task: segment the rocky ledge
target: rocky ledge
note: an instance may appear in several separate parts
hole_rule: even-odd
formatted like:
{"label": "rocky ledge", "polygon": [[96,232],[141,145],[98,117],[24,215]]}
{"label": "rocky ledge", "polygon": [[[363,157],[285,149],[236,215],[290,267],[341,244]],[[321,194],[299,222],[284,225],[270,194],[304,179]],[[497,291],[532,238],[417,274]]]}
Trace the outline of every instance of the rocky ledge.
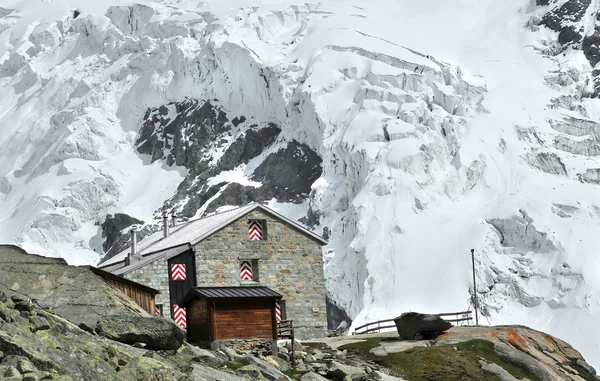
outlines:
{"label": "rocky ledge", "polygon": [[[311,340],[302,344],[316,348],[317,353],[329,353],[338,358],[343,358],[346,366],[350,365],[345,374],[353,380],[371,380],[375,379],[416,381],[427,380],[476,380],[497,381],[536,380],[540,381],[561,380],[600,380],[594,368],[587,363],[581,354],[564,341],[541,332],[522,326],[498,326],[494,327],[453,327],[443,334],[432,340],[401,340],[396,331],[392,332]],[[331,370],[327,373],[321,372],[321,376],[331,376]],[[305,380],[317,380],[317,378],[308,378]]]}

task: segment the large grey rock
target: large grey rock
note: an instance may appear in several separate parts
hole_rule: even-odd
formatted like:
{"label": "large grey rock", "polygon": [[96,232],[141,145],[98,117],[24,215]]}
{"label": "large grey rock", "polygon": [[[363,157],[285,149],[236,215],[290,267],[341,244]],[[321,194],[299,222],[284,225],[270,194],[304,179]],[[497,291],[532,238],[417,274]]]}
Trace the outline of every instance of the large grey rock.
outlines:
{"label": "large grey rock", "polygon": [[495,343],[494,347],[494,351],[499,357],[508,362],[516,365],[527,370],[530,373],[543,381],[550,381],[556,379],[552,371],[546,368],[551,368],[550,364],[544,364],[534,357],[522,351],[515,350],[509,345],[502,343]]}
{"label": "large grey rock", "polygon": [[404,313],[395,319],[394,319],[400,338],[407,340],[418,339],[427,339],[435,337],[441,333],[451,328],[452,324],[437,316],[430,315],[412,312]]}
{"label": "large grey rock", "polygon": [[[304,350],[304,348],[301,343],[297,340],[293,340],[293,348],[296,353]],[[292,340],[289,340],[285,342],[285,348],[287,349],[288,353],[291,353],[292,349]]]}
{"label": "large grey rock", "polygon": [[391,376],[381,372],[377,371],[375,372],[379,378],[379,381],[407,381],[403,379],[398,377]]}
{"label": "large grey rock", "polygon": [[507,371],[503,368],[496,364],[487,361],[479,360],[480,363],[483,370],[496,376],[502,381],[519,381]]}
{"label": "large grey rock", "polygon": [[37,369],[45,371],[52,370],[75,379],[95,379],[100,374],[104,375],[106,380],[116,379],[116,371],[113,365],[108,361],[109,353],[113,353],[112,357],[118,356],[115,350],[110,351],[110,345],[87,333],[61,318],[43,311],[37,311],[37,314],[44,317],[50,326],[50,329],[34,332],[30,328],[29,320],[20,317],[10,323],[4,323],[0,332],[0,348],[8,355],[2,360],[2,365],[6,364],[26,372]]}
{"label": "large grey rock", "polygon": [[276,356],[270,355],[264,359],[268,362],[277,367],[280,371],[285,372],[286,372],[292,369],[291,364],[286,361],[283,359]]}
{"label": "large grey rock", "polygon": [[327,379],[318,374],[313,372],[311,372],[304,374],[300,379],[300,381],[327,381]]}
{"label": "large grey rock", "polygon": [[216,368],[220,368],[224,366],[228,359],[226,356],[218,352],[214,352],[184,343],[185,348],[193,353],[192,362],[198,362],[208,366]]}
{"label": "large grey rock", "polygon": [[179,328],[172,320],[156,317],[147,317],[131,315],[115,315],[102,317],[98,322],[96,328],[96,332],[101,336],[127,344],[144,343],[146,349],[159,350],[175,350],[180,348],[183,343],[184,337],[183,333]]}
{"label": "large grey rock", "polygon": [[194,364],[193,369],[192,376],[194,380],[213,381],[247,381],[246,379],[234,374],[225,372],[202,365]]}
{"label": "large grey rock", "polygon": [[151,316],[142,309],[124,294],[108,284],[101,278],[93,273],[89,269],[67,265],[63,259],[45,257],[28,253],[16,246],[10,245],[0,245],[0,290],[6,293],[10,297],[17,297],[26,303],[14,303],[27,312],[30,308],[29,300],[33,300],[35,304],[79,326],[95,327],[101,316],[110,315],[129,314],[143,316]]}
{"label": "large grey rock", "polygon": [[288,380],[290,379],[286,376],[273,365],[263,360],[253,356],[243,356],[243,362],[251,366],[256,367],[267,380],[274,381],[279,381]]}
{"label": "large grey rock", "polygon": [[336,361],[332,361],[329,369],[327,373],[328,377],[333,378],[337,380],[346,380],[347,377],[349,377],[351,381],[357,381],[365,379],[366,373],[363,369],[358,367],[347,365],[341,363]]}
{"label": "large grey rock", "polygon": [[146,357],[139,357],[141,358],[136,358],[120,370],[119,375],[120,379],[134,380],[138,381],[153,380],[159,381],[168,380],[178,381],[187,378],[184,374],[173,368],[168,366],[165,364],[154,359]]}
{"label": "large grey rock", "polygon": [[576,362],[576,364],[585,370],[585,371],[594,376],[596,375],[596,370],[590,365],[585,361],[581,359],[577,359]]}

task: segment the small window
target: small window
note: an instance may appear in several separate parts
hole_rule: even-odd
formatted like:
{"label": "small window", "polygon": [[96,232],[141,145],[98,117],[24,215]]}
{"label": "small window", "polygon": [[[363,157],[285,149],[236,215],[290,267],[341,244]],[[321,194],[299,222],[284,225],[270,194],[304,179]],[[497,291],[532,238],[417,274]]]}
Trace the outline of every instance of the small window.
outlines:
{"label": "small window", "polygon": [[249,220],[248,227],[249,225],[249,237],[250,241],[261,241],[266,240],[266,220]]}
{"label": "small window", "polygon": [[258,282],[259,278],[258,267],[258,262],[257,258],[252,260],[245,260],[241,262],[240,267],[240,280],[245,281],[251,281]]}
{"label": "small window", "polygon": [[155,307],[155,315],[158,316],[163,316],[163,305],[161,304],[156,304]]}

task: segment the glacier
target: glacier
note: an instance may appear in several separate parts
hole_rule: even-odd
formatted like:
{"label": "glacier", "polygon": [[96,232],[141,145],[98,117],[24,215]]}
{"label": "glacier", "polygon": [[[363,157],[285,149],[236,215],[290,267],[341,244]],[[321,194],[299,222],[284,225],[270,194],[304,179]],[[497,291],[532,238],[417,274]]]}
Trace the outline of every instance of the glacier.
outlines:
{"label": "glacier", "polygon": [[[477,289],[482,324],[524,324],[570,341],[594,367],[600,367],[600,345],[591,334],[600,322],[600,281],[595,241],[600,234],[600,131],[598,98],[598,5],[590,0],[420,1],[397,0],[301,2],[292,0],[214,1],[169,0],[159,1],[2,0],[0,8],[0,242],[14,242],[31,252],[65,258],[70,264],[96,264],[105,255],[127,245],[127,226],[143,221],[145,235],[157,229],[163,212],[176,212],[185,220],[252,200],[262,201],[329,239],[325,260],[329,300],[352,319],[352,327],[407,311],[444,312],[472,308],[471,249],[475,250]],[[104,228],[109,220],[115,221],[110,238]]]}

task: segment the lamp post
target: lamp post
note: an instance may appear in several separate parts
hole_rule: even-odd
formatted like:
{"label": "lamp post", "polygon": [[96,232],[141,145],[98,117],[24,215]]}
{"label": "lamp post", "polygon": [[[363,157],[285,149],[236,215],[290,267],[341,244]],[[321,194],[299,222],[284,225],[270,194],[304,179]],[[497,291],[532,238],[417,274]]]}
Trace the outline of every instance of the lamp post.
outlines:
{"label": "lamp post", "polygon": [[474,292],[473,297],[475,312],[476,326],[478,326],[478,307],[477,303],[476,284],[475,268],[474,253],[475,249],[471,249],[472,261],[473,281]]}

